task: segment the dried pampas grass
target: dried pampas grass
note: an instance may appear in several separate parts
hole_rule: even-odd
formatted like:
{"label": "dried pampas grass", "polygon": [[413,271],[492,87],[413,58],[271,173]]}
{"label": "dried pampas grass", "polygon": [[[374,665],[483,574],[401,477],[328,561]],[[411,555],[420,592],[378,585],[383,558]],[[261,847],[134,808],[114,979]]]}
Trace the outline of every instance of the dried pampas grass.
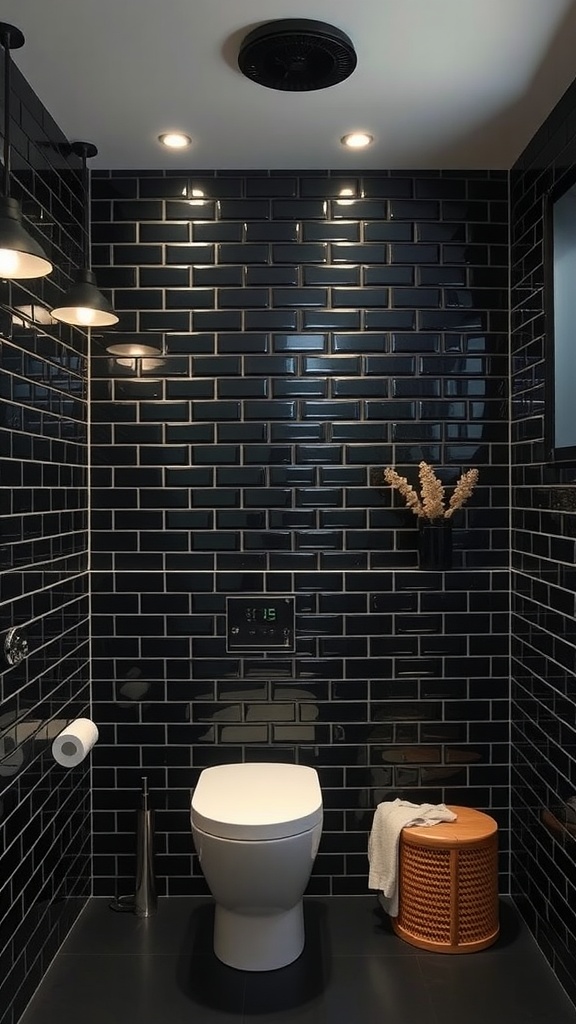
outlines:
{"label": "dried pampas grass", "polygon": [[430,465],[423,461],[419,463],[418,471],[420,487],[420,494],[411,486],[406,478],[401,476],[391,467],[384,470],[384,480],[401,494],[407,505],[417,517],[431,520],[441,518],[450,519],[456,510],[460,509],[472,494],[478,479],[478,469],[472,469],[463,473],[457,483],[446,507],[445,502],[445,489]]}

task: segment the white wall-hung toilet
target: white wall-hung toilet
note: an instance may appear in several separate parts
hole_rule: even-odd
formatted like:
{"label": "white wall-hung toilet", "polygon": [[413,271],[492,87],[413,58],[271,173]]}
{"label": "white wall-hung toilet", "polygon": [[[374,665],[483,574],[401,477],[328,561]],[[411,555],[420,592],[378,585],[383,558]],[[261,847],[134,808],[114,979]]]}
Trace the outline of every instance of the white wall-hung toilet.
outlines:
{"label": "white wall-hung toilet", "polygon": [[322,827],[322,797],[317,773],[313,768],[292,764],[264,763],[241,763],[207,768],[202,771],[191,801],[192,834],[202,870],[215,901],[214,950],[217,957],[228,966],[247,971],[269,971],[286,966],[299,956],[305,946],[302,899],[319,845]]}

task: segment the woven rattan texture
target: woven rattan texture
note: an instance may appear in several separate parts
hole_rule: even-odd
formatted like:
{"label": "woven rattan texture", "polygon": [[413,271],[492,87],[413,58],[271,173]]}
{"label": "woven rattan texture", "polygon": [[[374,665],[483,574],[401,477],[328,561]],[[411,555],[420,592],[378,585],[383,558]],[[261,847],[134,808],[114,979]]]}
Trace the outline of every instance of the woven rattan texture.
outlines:
{"label": "woven rattan texture", "polygon": [[460,944],[473,943],[493,934],[498,926],[498,910],[495,877],[497,853],[497,845],[495,840],[489,844],[475,849],[461,850],[458,855],[458,940]]}
{"label": "woven rattan texture", "polygon": [[456,838],[453,845],[435,849],[415,843],[412,836],[408,842],[401,835],[399,879],[400,893],[398,918],[393,922],[398,934],[412,944],[441,952],[465,952],[483,948],[494,942],[498,934],[497,860],[497,837],[495,833],[492,837],[480,839],[476,844],[461,846]]}
{"label": "woven rattan texture", "polygon": [[402,850],[400,876],[400,899],[398,924],[408,932],[417,937],[440,943],[450,943],[450,850],[433,850],[405,845]]}

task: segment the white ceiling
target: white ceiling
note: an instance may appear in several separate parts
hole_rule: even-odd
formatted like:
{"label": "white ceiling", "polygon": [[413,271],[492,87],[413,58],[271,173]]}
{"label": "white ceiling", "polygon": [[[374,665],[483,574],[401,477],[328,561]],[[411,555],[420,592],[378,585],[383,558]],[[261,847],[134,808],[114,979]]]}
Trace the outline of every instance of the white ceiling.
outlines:
{"label": "white ceiling", "polygon": [[[345,3],[334,0],[51,0],[2,0],[0,18],[22,29],[27,43],[11,56],[68,137],[93,142],[100,150],[91,167],[128,168],[276,169],[509,168],[576,75],[576,0],[361,0]],[[349,34],[355,46],[359,66],[348,80],[330,89],[291,94],[263,88],[244,78],[237,68],[237,52],[244,36],[260,23],[288,17],[304,17],[329,22]],[[193,148],[180,154],[159,149],[157,134],[176,127],[193,136]],[[374,145],[364,153],[345,151],[338,141],[343,134],[359,127],[374,134]]]}

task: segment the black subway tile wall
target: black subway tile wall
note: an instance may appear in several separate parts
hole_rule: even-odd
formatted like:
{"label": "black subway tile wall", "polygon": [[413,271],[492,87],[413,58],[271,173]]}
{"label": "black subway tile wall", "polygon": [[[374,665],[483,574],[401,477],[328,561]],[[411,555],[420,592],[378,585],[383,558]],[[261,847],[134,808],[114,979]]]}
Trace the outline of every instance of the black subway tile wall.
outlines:
{"label": "black subway tile wall", "polygon": [[[190,792],[203,768],[220,762],[281,760],[313,765],[319,770],[326,812],[323,838],[309,892],[336,895],[367,893],[367,837],[376,803],[395,798],[468,804],[493,812],[501,827],[502,891],[508,891],[509,718],[508,649],[508,325],[507,174],[502,172],[355,173],[96,172],[93,183],[95,264],[121,318],[117,329],[95,341],[92,362],[93,693],[101,740],[94,752],[95,894],[128,893],[133,885],[133,831],[141,775],[148,775],[156,811],[159,891],[173,895],[207,892],[193,849],[189,818]],[[383,468],[392,464],[413,480],[420,460],[434,464],[450,489],[463,469],[478,467],[480,482],[467,507],[454,516],[454,569],[442,573],[418,570],[416,519],[383,481]],[[297,635],[294,653],[243,655],[226,653],[226,597],[241,595],[295,595]],[[145,354],[107,352],[107,345],[151,345]]]}
{"label": "black subway tile wall", "polygon": [[11,668],[3,658],[0,679],[0,1022],[13,1024],[19,1017],[90,892],[90,798],[88,762],[69,770],[58,765],[51,756],[51,739],[72,719],[89,714],[88,575],[86,340],[81,333],[60,327],[47,316],[78,261],[82,239],[82,198],[79,159],[66,156],[66,140],[15,68],[13,78],[14,139],[12,193],[22,200],[26,223],[54,263],[54,272],[45,279],[0,284],[0,379],[2,391],[0,430],[2,490],[0,501],[0,645],[11,625],[25,629],[29,656]]}
{"label": "black subway tile wall", "polygon": [[547,461],[544,440],[547,373],[551,370],[550,338],[544,290],[544,195],[569,168],[576,166],[576,88],[571,86],[511,172],[512,373],[512,449],[513,471],[512,512],[512,891],[539,943],[570,996],[576,1001],[576,842],[573,813],[566,802],[576,795],[576,693],[574,667],[576,644],[574,625],[576,585],[575,569],[576,475],[575,465],[555,466]]}

